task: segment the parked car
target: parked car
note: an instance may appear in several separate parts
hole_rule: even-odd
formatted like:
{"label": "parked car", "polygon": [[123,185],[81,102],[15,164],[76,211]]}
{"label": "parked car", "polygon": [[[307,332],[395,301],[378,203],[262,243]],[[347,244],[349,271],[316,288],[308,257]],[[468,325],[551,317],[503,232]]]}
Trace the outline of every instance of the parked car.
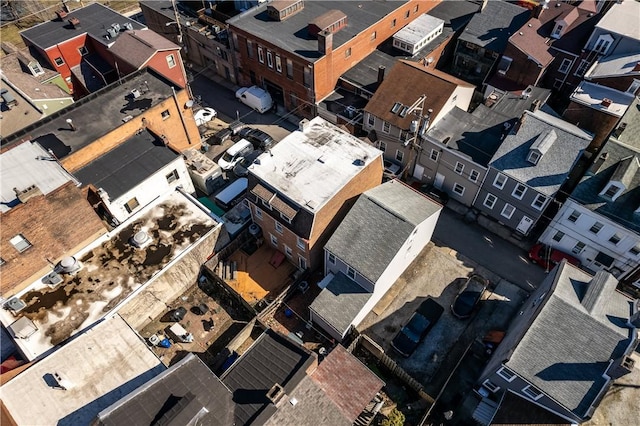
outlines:
{"label": "parked car", "polygon": [[415,350],[419,344],[433,327],[441,316],[445,309],[434,300],[429,298],[422,302],[418,309],[414,312],[407,324],[401,329],[391,342],[393,349],[403,356],[408,358]]}
{"label": "parked car", "polygon": [[540,265],[548,271],[554,267],[564,259],[569,263],[576,266],[580,267],[580,260],[571,255],[545,245],[541,243],[538,243],[533,246],[529,252],[529,257],[533,263],[536,263]]}
{"label": "parked car", "polygon": [[420,187],[419,191],[426,195],[443,205],[446,205],[449,200],[449,195],[445,191],[441,190],[430,184],[425,184]]}
{"label": "parked car", "polygon": [[387,159],[383,159],[384,170],[383,177],[387,179],[393,179],[399,177],[402,169],[402,165]]}
{"label": "parked car", "polygon": [[260,114],[271,110],[273,103],[271,95],[265,90],[257,86],[252,86],[250,87],[243,87],[237,90],[235,94],[236,98],[241,102],[259,112]]}
{"label": "parked car", "polygon": [[268,134],[262,130],[249,127],[243,127],[237,134],[241,137],[251,142],[255,149],[259,149],[268,150],[274,142],[274,139]]}
{"label": "parked car", "polygon": [[232,136],[233,133],[231,129],[227,128],[223,129],[222,129],[211,136],[206,142],[210,145],[220,145]]}
{"label": "parked car", "polygon": [[250,142],[244,139],[242,139],[233,145],[227,149],[227,150],[218,161],[218,165],[225,171],[233,169],[233,167],[242,161],[248,155],[254,151],[253,146]]}
{"label": "parked car", "polygon": [[488,285],[488,281],[484,278],[476,274],[472,274],[466,281],[456,296],[451,306],[451,311],[454,316],[460,319],[466,319],[470,317],[478,303],[479,303]]}
{"label": "parked car", "polygon": [[216,118],[217,114],[215,109],[208,107],[206,107],[199,110],[194,113],[194,118],[197,126],[201,126],[212,120]]}

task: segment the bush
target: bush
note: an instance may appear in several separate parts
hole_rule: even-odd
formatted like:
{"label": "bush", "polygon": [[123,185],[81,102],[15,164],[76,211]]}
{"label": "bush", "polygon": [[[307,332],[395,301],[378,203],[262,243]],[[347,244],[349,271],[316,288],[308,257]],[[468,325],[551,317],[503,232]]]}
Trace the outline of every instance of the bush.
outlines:
{"label": "bush", "polygon": [[400,426],[404,425],[405,417],[403,413],[396,408],[394,408],[389,414],[387,418],[382,421],[381,426]]}

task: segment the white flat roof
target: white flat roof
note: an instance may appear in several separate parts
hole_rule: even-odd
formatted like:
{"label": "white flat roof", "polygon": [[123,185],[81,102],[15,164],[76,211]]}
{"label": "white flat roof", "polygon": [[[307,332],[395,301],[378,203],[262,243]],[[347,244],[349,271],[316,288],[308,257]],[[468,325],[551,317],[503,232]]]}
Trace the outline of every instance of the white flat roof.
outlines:
{"label": "white flat roof", "polygon": [[1,195],[0,212],[5,212],[11,209],[10,204],[18,198],[13,188],[23,190],[32,185],[36,185],[44,195],[49,193],[71,180],[69,175],[50,153],[36,143],[24,142],[9,149],[0,155],[0,189]]}
{"label": "white flat roof", "polygon": [[[82,334],[48,357],[32,365],[2,386],[0,390],[0,399],[18,425],[50,425],[54,424],[75,425],[88,425],[99,412],[166,369],[146,344],[126,323],[120,316],[114,316]],[[61,380],[55,378],[56,373]],[[65,390],[57,385],[65,386]]]}
{"label": "white flat roof", "polygon": [[267,152],[259,156],[249,169],[251,173],[299,205],[312,211],[318,210],[366,166],[375,161],[381,161],[382,151],[364,142],[320,117],[316,117],[309,122],[305,130],[291,133]]}
{"label": "white flat roof", "polygon": [[[216,222],[177,191],[173,191],[148,206],[117,228],[103,236],[74,256],[84,267],[74,275],[60,275],[65,281],[55,286],[43,283],[41,278],[16,296],[27,305],[15,315],[7,309],[0,309],[0,322],[7,327],[25,315],[35,323],[37,331],[26,339],[14,338],[16,344],[24,355],[30,360],[40,357],[65,340],[114,312],[150,283],[171,262],[189,250],[193,242],[206,234],[215,227]],[[134,247],[128,242],[135,233],[144,230],[152,239],[151,244],[140,249]]]}
{"label": "white flat roof", "polygon": [[439,27],[444,25],[444,20],[425,14],[423,14],[407,25],[396,33],[392,38],[411,44],[415,44],[421,41],[432,32]]}
{"label": "white flat roof", "polygon": [[598,23],[596,27],[614,32],[636,40],[640,40],[640,3],[636,0],[626,0],[622,2],[614,4]]}
{"label": "white flat roof", "polygon": [[[626,111],[629,106],[633,101],[634,97],[633,95],[604,86],[583,81],[576,89],[571,96],[571,100],[576,102],[615,116],[621,117]],[[607,107],[601,104],[605,98],[611,100],[611,104]]]}

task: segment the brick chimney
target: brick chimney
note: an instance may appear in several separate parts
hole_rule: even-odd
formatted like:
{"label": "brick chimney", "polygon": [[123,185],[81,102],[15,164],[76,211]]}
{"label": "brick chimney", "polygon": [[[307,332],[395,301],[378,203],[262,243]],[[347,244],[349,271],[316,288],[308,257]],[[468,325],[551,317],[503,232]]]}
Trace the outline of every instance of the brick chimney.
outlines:
{"label": "brick chimney", "polygon": [[610,108],[608,107],[612,104],[612,100],[608,98],[603,98],[602,102],[601,100],[601,105],[605,108]]}
{"label": "brick chimney", "polygon": [[377,83],[380,84],[383,82],[385,75],[385,66],[380,65],[378,68],[378,70]]}
{"label": "brick chimney", "polygon": [[30,199],[34,197],[40,195],[44,195],[36,185],[32,185],[23,190],[18,190],[17,188],[13,188],[14,192],[15,192],[16,196],[21,203],[26,203]]}
{"label": "brick chimney", "polygon": [[67,11],[63,10],[65,9],[59,9],[61,10],[57,10],[56,13],[57,18],[61,21],[67,16]]}
{"label": "brick chimney", "polygon": [[71,17],[68,21],[71,26],[75,29],[80,28],[81,24],[79,19],[75,17]]}
{"label": "brick chimney", "polygon": [[333,38],[333,33],[327,30],[322,30],[324,31],[319,32],[317,36],[318,44],[318,51],[320,54],[327,55],[332,52]]}

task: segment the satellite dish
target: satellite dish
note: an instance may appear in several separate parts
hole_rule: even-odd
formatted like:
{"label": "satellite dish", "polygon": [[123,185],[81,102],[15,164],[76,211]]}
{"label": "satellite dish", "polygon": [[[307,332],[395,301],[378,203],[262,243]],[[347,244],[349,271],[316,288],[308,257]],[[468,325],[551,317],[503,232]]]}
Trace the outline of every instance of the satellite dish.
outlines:
{"label": "satellite dish", "polygon": [[185,104],[185,108],[192,108],[194,104],[194,101],[192,100],[188,100]]}

